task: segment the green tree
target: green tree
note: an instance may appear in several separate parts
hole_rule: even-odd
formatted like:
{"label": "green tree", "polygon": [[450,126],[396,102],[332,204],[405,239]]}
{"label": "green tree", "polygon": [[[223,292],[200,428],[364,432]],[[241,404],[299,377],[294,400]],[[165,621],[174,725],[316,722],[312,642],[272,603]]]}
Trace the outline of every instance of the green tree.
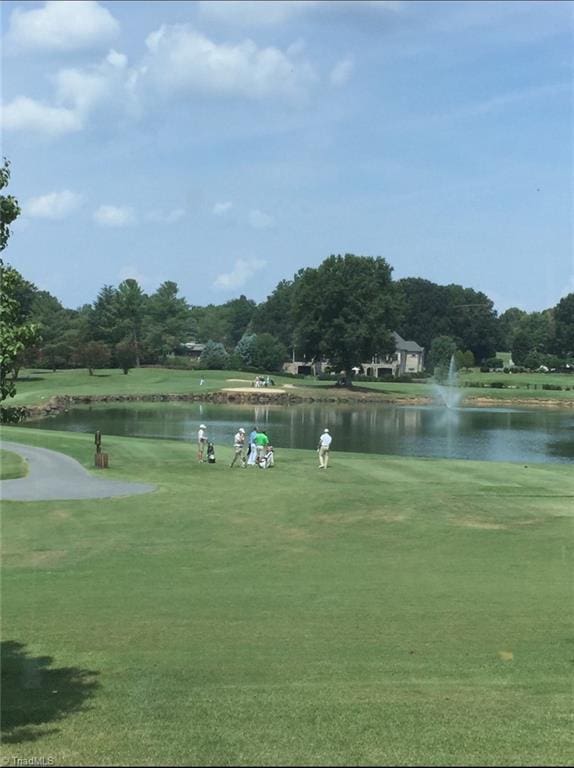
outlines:
{"label": "green tree", "polygon": [[[16,380],[24,351],[39,342],[39,332],[37,326],[28,319],[31,297],[35,289],[31,284],[27,282],[17,270],[0,260],[0,403],[16,394]],[[10,225],[20,213],[18,202],[13,196],[1,194],[0,199],[0,252],[6,248],[10,234]],[[10,178],[9,160],[4,159],[4,164],[0,171],[0,191],[8,185]],[[2,419],[6,410],[2,409]]]}
{"label": "green tree", "polygon": [[128,374],[129,370],[135,366],[136,362],[136,349],[132,339],[128,339],[116,344],[114,350],[117,363],[122,370],[124,374]]}
{"label": "green tree", "polygon": [[397,317],[397,299],[391,279],[392,269],[385,259],[346,254],[328,257],[318,268],[308,268],[300,271],[295,278],[293,304],[295,327],[294,337],[297,348],[310,358],[328,358],[335,369],[344,371],[345,383],[351,385],[352,367],[378,354],[394,352],[395,344],[392,335]]}
{"label": "green tree", "polygon": [[449,329],[448,334],[455,338],[458,348],[472,351],[476,359],[483,360],[492,355],[496,351],[498,344],[498,334],[497,315],[492,301],[484,293],[452,284],[445,287],[445,312],[449,319]]}
{"label": "green tree", "polygon": [[281,341],[269,333],[256,334],[253,355],[253,366],[265,371],[280,371],[284,362],[287,357],[287,349]]}
{"label": "green tree", "polygon": [[242,294],[238,299],[234,299],[226,303],[223,308],[226,316],[227,324],[226,336],[224,340],[229,347],[234,347],[246,332],[248,328],[256,308],[255,302],[248,299]]}
{"label": "green tree", "polygon": [[454,338],[458,348],[472,351],[476,359],[483,359],[493,354],[497,347],[499,338],[498,318],[492,301],[483,293],[455,284],[443,286],[418,278],[405,278],[396,283],[402,299],[401,308],[401,317],[397,331],[406,339],[412,339],[429,351],[433,339],[442,336],[450,336]]}
{"label": "green tree", "polygon": [[555,326],[553,312],[549,310],[539,312],[527,313],[521,318],[513,339],[512,353],[513,361],[518,365],[524,365],[528,367],[538,367],[527,364],[527,357],[531,364],[533,360],[540,360],[542,356],[551,352],[555,337]]}
{"label": "green tree", "polygon": [[[17,200],[13,196],[1,194],[0,197],[0,251],[3,251],[6,247],[11,233],[10,226],[20,214],[20,208]],[[4,157],[3,165],[0,169],[0,190],[4,189],[8,184],[10,180],[10,162]]]}
{"label": "green tree", "polygon": [[237,344],[234,351],[234,355],[238,357],[242,366],[247,367],[255,366],[254,362],[257,338],[257,334],[244,334]]}
{"label": "green tree", "polygon": [[228,318],[222,306],[210,304],[204,307],[194,305],[191,309],[191,315],[197,330],[197,342],[206,343],[210,340],[223,343],[228,334]]}
{"label": "green tree", "polygon": [[449,369],[451,357],[456,353],[456,342],[452,337],[443,335],[436,337],[432,340],[427,361],[427,365],[434,374],[437,379],[441,381],[445,379]]}
{"label": "green tree", "polygon": [[222,370],[226,368],[227,366],[229,356],[222,343],[209,340],[206,344],[204,349],[201,355],[200,362],[201,367],[205,369],[213,369]]}
{"label": "green tree", "polygon": [[74,349],[71,343],[65,341],[55,341],[46,343],[42,343],[41,347],[39,351],[37,360],[39,364],[51,368],[54,373],[58,369],[69,367],[72,360]]}
{"label": "green tree", "polygon": [[396,282],[396,287],[401,297],[401,316],[396,330],[405,340],[414,340],[428,351],[431,346],[432,339],[438,336],[447,335],[450,330],[449,318],[445,311],[446,301],[445,288],[430,281],[420,278],[404,278]]}
{"label": "green tree", "polygon": [[473,352],[468,350],[463,353],[462,360],[462,367],[469,370],[475,366],[475,358]]}
{"label": "green tree", "polygon": [[88,369],[89,375],[92,376],[94,369],[101,369],[109,366],[111,359],[111,352],[109,347],[104,342],[98,341],[90,341],[82,347],[79,357],[81,364]]}
{"label": "green tree", "polygon": [[513,349],[515,337],[522,323],[527,316],[527,312],[515,307],[511,307],[499,316],[498,321],[500,347],[499,351],[509,351]]}
{"label": "green tree", "polygon": [[89,340],[101,341],[111,346],[120,340],[125,331],[121,326],[121,321],[119,309],[119,302],[117,289],[110,285],[104,285],[92,306],[84,310],[86,322],[86,332]]}
{"label": "green tree", "polygon": [[166,357],[180,349],[181,345],[193,336],[196,326],[191,314],[190,308],[185,299],[178,296],[178,287],[176,283],[171,281],[165,281],[149,299],[147,304],[145,324],[145,346],[154,359],[165,361]]}
{"label": "green tree", "polygon": [[292,352],[295,323],[293,313],[293,305],[294,285],[293,281],[281,280],[269,297],[265,301],[258,305],[251,319],[250,328],[256,333],[269,333],[278,339]]}
{"label": "green tree", "polygon": [[148,298],[135,279],[128,278],[119,285],[117,291],[117,314],[119,322],[118,327],[121,337],[130,339],[134,346],[136,354],[136,368],[140,365],[142,333]]}
{"label": "green tree", "polygon": [[571,293],[562,298],[554,310],[555,331],[552,345],[554,350],[559,356],[570,357],[574,356],[574,293]]}
{"label": "green tree", "polygon": [[12,267],[0,262],[0,337],[1,341],[0,352],[0,402],[16,394],[16,388],[15,384],[22,361],[22,356],[25,350],[37,344],[39,340],[39,331],[36,325],[28,321],[18,297],[22,293],[25,281],[19,272]]}
{"label": "green tree", "polygon": [[77,313],[73,310],[65,309],[59,300],[46,291],[36,291],[31,304],[30,315],[30,320],[37,324],[42,338],[41,342],[38,346],[34,361],[26,364],[36,364],[45,365],[53,370],[69,366],[75,344],[75,328]]}

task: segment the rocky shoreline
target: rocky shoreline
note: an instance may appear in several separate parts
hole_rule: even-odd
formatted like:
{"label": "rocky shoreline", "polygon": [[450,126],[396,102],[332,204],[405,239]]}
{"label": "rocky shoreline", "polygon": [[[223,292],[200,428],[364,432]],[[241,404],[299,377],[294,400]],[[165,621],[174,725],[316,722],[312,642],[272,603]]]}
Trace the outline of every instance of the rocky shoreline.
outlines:
{"label": "rocky shoreline", "polygon": [[[55,395],[43,404],[20,407],[21,415],[27,420],[31,420],[59,414],[79,405],[91,405],[107,403],[138,402],[207,402],[217,404],[252,405],[296,405],[306,403],[358,404],[383,403],[398,405],[429,405],[436,401],[429,397],[415,397],[411,398],[382,396],[376,393],[363,391],[332,393],[321,395],[298,395],[293,392],[263,392],[259,390],[252,392],[228,390],[191,394],[96,395]],[[466,404],[482,407],[506,407],[510,405],[535,407],[568,408],[574,407],[574,400],[526,399],[503,400],[498,398],[476,397],[466,399]]]}

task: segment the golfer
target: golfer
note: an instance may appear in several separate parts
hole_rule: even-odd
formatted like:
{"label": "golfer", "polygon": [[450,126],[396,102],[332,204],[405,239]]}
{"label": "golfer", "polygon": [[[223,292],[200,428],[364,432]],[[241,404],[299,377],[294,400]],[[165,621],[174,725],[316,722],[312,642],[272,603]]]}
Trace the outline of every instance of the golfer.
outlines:
{"label": "golfer", "polygon": [[263,460],[266,452],[266,446],[269,445],[269,438],[264,430],[258,430],[254,440],[256,448],[256,456],[255,463],[258,464]]}
{"label": "golfer", "polygon": [[244,428],[240,428],[235,435],[234,440],[234,456],[230,466],[231,467],[235,466],[234,465],[239,456],[241,459],[241,467],[244,468],[246,467],[246,457],[244,453],[245,441],[245,432]]}
{"label": "golfer", "polygon": [[207,445],[208,440],[207,437],[206,426],[202,423],[199,428],[197,436],[198,450],[198,461],[203,464],[204,458],[204,451]]}
{"label": "golfer", "polygon": [[328,465],[329,452],[331,443],[332,441],[332,437],[329,432],[329,429],[325,428],[319,439],[318,451],[319,457],[319,468],[323,468],[326,469]]}

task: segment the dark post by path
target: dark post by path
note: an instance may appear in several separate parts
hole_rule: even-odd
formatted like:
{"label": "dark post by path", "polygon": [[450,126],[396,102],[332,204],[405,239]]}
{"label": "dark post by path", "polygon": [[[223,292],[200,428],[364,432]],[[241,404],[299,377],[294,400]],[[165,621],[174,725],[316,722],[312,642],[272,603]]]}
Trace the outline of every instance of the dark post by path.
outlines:
{"label": "dark post by path", "polygon": [[108,468],[108,453],[103,453],[101,450],[101,431],[97,430],[95,434],[95,443],[96,447],[95,460],[95,466],[99,468]]}

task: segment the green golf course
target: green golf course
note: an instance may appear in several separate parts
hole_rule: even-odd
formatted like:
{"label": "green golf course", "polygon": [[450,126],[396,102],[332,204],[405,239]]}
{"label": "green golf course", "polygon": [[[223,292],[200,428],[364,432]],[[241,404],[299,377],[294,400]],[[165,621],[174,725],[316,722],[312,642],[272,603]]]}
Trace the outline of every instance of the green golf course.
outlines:
{"label": "green golf course", "polygon": [[[206,396],[222,390],[240,390],[251,387],[255,374],[240,371],[204,370],[176,370],[158,367],[142,367],[131,370],[127,376],[117,369],[103,369],[91,376],[83,369],[53,371],[41,369],[22,370],[17,383],[17,395],[5,402],[5,407],[41,405],[56,395],[62,395],[91,398],[101,396],[121,396],[125,397],[171,395],[185,395]],[[464,401],[470,404],[474,401],[488,399],[493,403],[508,404],[519,401],[535,406],[551,404],[561,407],[571,407],[574,403],[574,375],[545,373],[507,374],[494,372],[485,374],[475,371],[459,371],[458,378]],[[263,397],[276,388],[283,388],[286,393],[302,399],[332,398],[351,399],[356,397],[375,396],[383,400],[406,402],[436,398],[432,380],[358,382],[352,389],[334,387],[332,381],[320,380],[312,376],[298,378],[272,374],[275,388],[252,389],[251,394]]]}
{"label": "green golf course", "polygon": [[51,758],[61,765],[570,765],[573,752],[572,724],[574,633],[572,564],[574,476],[570,465],[512,464],[333,453],[327,473],[318,471],[315,451],[279,449],[273,470],[229,468],[232,447],[221,446],[215,466],[197,463],[193,443],[108,436],[109,470],[94,470],[93,435],[3,427],[3,439],[63,451],[101,477],[156,484],[157,491],[140,496],[84,501],[2,502],[3,576],[2,708],[4,760]]}

